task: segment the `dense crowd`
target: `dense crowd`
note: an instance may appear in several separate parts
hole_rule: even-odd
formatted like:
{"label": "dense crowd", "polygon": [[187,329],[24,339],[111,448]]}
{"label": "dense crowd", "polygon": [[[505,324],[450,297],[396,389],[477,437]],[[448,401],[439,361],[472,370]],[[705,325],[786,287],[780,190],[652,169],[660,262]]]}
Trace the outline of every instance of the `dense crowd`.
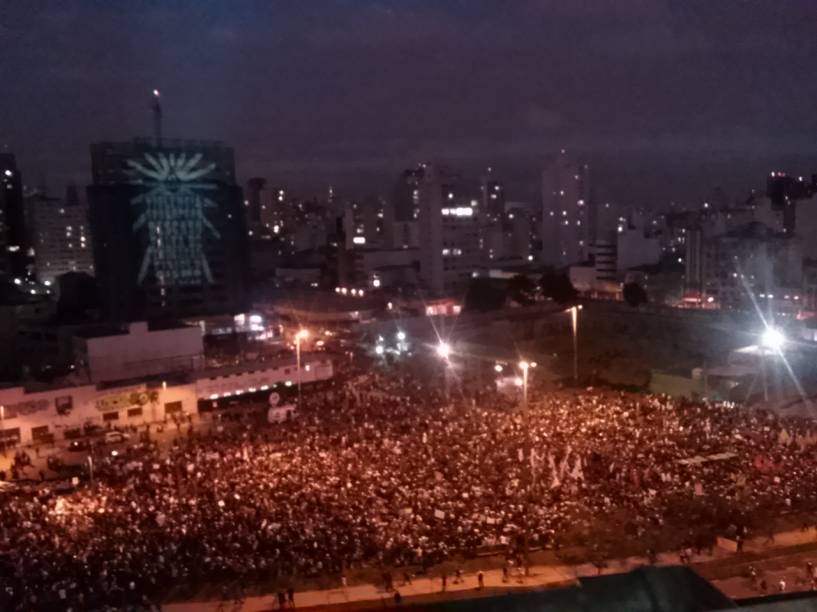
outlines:
{"label": "dense crowd", "polygon": [[817,478],[817,436],[810,421],[778,418],[725,404],[679,402],[661,397],[592,390],[532,393],[529,412],[520,409],[518,400],[487,391],[450,401],[413,379],[368,375],[307,396],[301,413],[293,421],[261,427],[235,427],[204,436],[183,428],[170,450],[160,451],[154,442],[139,442],[115,457],[108,453],[97,458],[94,485],[60,497],[42,487],[20,490],[0,498],[0,610],[87,610],[106,606],[148,606],[162,598],[170,585],[239,580],[287,584],[296,576],[335,575],[357,566],[426,567],[458,555],[470,556],[487,547],[519,552],[526,530],[532,545],[557,547],[580,537],[589,545],[603,526],[616,525],[617,537],[649,544],[651,535],[671,527],[699,539],[732,529],[762,524],[764,517],[813,509]]}

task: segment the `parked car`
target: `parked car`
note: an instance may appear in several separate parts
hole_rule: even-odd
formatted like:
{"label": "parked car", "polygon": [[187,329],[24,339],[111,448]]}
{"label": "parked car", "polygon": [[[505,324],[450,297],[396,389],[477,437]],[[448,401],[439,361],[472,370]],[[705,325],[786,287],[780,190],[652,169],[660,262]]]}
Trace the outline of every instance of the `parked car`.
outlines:
{"label": "parked car", "polygon": [[101,425],[94,423],[85,423],[83,426],[83,431],[85,435],[92,435],[96,433],[102,429]]}
{"label": "parked car", "polygon": [[125,442],[129,439],[129,435],[123,432],[117,431],[110,431],[105,433],[104,438],[104,442],[107,444],[116,444]]}
{"label": "parked car", "polygon": [[68,446],[68,451],[73,452],[86,452],[90,450],[91,446],[90,441],[83,439],[73,440]]}

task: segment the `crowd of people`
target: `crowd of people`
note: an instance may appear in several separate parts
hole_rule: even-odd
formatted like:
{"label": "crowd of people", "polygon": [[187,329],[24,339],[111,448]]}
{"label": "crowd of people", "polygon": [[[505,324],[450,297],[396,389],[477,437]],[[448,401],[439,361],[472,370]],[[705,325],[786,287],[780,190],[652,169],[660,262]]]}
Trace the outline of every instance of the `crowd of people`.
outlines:
{"label": "crowd of people", "polygon": [[44,486],[18,489],[0,499],[0,610],[73,610],[151,606],[165,598],[169,585],[231,582],[291,585],[297,577],[341,574],[356,566],[428,568],[444,560],[488,550],[521,551],[523,546],[556,547],[579,541],[589,546],[605,526],[615,525],[618,538],[642,543],[646,552],[653,535],[670,528],[687,535],[695,546],[719,533],[743,534],[772,515],[814,510],[817,479],[817,433],[810,421],[777,417],[727,404],[675,401],[665,397],[596,390],[532,391],[528,411],[516,399],[488,389],[451,399],[416,378],[367,374],[306,395],[295,420],[266,426],[234,426],[206,436],[185,425],[169,450],[143,439],[115,457],[109,452],[96,458],[94,483],[67,495],[56,495]]}

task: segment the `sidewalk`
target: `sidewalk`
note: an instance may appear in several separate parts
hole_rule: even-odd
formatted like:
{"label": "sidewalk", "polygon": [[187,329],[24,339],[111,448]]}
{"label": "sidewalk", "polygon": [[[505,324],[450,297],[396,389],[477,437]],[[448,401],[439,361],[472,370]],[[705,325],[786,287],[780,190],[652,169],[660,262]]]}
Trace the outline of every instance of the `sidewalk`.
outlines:
{"label": "sidewalk", "polygon": [[[494,594],[519,589],[527,589],[547,587],[555,588],[575,584],[578,578],[599,575],[599,571],[591,562],[576,565],[556,564],[531,567],[528,577],[512,575],[507,582],[502,582],[502,569],[483,570],[485,590]],[[381,603],[380,607],[394,607],[393,593],[388,593],[372,584],[360,584],[342,588],[296,592],[295,597],[296,608],[306,608],[355,604],[369,605]],[[746,540],[743,552],[759,552],[817,542],[817,528],[800,529],[777,533],[771,542],[767,536],[760,536]],[[430,577],[420,577],[404,587],[399,580],[395,580],[395,586],[405,599],[423,596],[433,596],[444,597],[439,573]],[[278,609],[277,596],[273,593],[264,596],[248,597],[240,608],[232,606],[232,602],[227,602],[223,609],[247,612],[257,612]],[[453,595],[469,592],[479,596],[477,573],[465,573],[461,584],[453,584],[453,575],[449,574],[445,593]],[[648,563],[645,557],[629,557],[610,561],[601,574],[613,574],[627,572]],[[217,611],[221,602],[217,601],[202,602],[192,601],[164,605],[163,609],[173,612]],[[736,553],[715,546],[711,554],[692,555],[692,565],[705,565],[710,562],[735,557]],[[676,565],[680,563],[679,553],[675,552],[666,552],[658,555],[657,565]]]}
{"label": "sidewalk", "polygon": [[[502,569],[487,570],[483,571],[485,588],[493,594],[519,589],[568,586],[576,583],[577,578],[599,575],[598,569],[590,563],[575,565],[556,564],[531,567],[528,577],[512,575],[507,582],[502,582]],[[386,607],[394,607],[393,593],[388,593],[370,583],[334,589],[305,591],[296,593],[295,602],[297,608],[307,608],[366,602],[373,603],[381,602]],[[404,587],[399,579],[394,580],[396,588],[410,604],[413,597],[434,595],[443,597],[440,576],[439,572],[431,577],[420,577]],[[470,592],[477,596],[478,579],[476,573],[465,573],[461,584],[453,584],[454,575],[449,574],[445,593],[452,594]],[[257,612],[277,609],[277,597],[273,594],[263,596],[248,597],[241,608],[241,612]],[[646,564],[648,559],[641,557],[629,557],[610,561],[601,574],[612,574],[626,572]],[[173,612],[215,611],[219,608],[220,601],[172,603],[164,605],[162,609]],[[715,548],[712,554],[693,555],[692,563],[702,563],[731,556],[729,552]],[[678,565],[680,556],[674,552],[658,554],[657,565]],[[226,610],[239,610],[227,601]],[[809,541],[814,541],[813,531]]]}

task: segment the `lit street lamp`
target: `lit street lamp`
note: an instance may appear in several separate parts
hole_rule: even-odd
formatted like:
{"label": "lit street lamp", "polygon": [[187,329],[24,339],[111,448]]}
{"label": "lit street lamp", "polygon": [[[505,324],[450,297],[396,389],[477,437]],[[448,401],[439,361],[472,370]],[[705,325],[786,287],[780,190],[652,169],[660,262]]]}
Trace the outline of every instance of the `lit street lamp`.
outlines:
{"label": "lit street lamp", "polygon": [[297,378],[298,402],[298,410],[301,410],[301,340],[306,340],[309,336],[309,331],[305,329],[301,329],[295,334],[296,346]]}
{"label": "lit street lamp", "polygon": [[447,343],[442,341],[436,346],[436,351],[439,357],[443,359],[445,363],[444,375],[444,379],[446,400],[448,400],[450,396],[449,384],[449,372],[451,365],[449,358],[451,353],[451,346]]}
{"label": "lit street lamp", "polygon": [[785,337],[781,331],[773,327],[767,327],[761,337],[761,346],[774,352],[779,352],[785,343]]}
{"label": "lit street lamp", "polygon": [[768,386],[765,357],[769,353],[780,354],[785,343],[785,335],[778,329],[773,327],[767,326],[760,338],[760,346],[759,355],[764,397],[764,401],[768,402],[769,398],[768,390]]}
{"label": "lit street lamp", "polygon": [[443,359],[448,360],[451,352],[451,348],[449,344],[441,341],[437,346],[436,349],[437,354]]}
{"label": "lit street lamp", "polygon": [[529,543],[530,517],[532,509],[532,500],[536,479],[536,475],[533,464],[532,457],[532,439],[530,429],[530,416],[528,402],[528,379],[529,371],[537,366],[536,362],[529,362],[522,360],[518,365],[522,372],[523,408],[523,414],[525,434],[526,457],[529,463],[528,468],[528,484],[527,505],[525,514],[524,551],[525,575],[529,575],[530,568],[529,559]]}
{"label": "lit street lamp", "polygon": [[573,376],[574,382],[578,381],[578,344],[577,340],[578,328],[578,311],[582,309],[582,305],[575,305],[568,309],[571,314],[573,341]]}

